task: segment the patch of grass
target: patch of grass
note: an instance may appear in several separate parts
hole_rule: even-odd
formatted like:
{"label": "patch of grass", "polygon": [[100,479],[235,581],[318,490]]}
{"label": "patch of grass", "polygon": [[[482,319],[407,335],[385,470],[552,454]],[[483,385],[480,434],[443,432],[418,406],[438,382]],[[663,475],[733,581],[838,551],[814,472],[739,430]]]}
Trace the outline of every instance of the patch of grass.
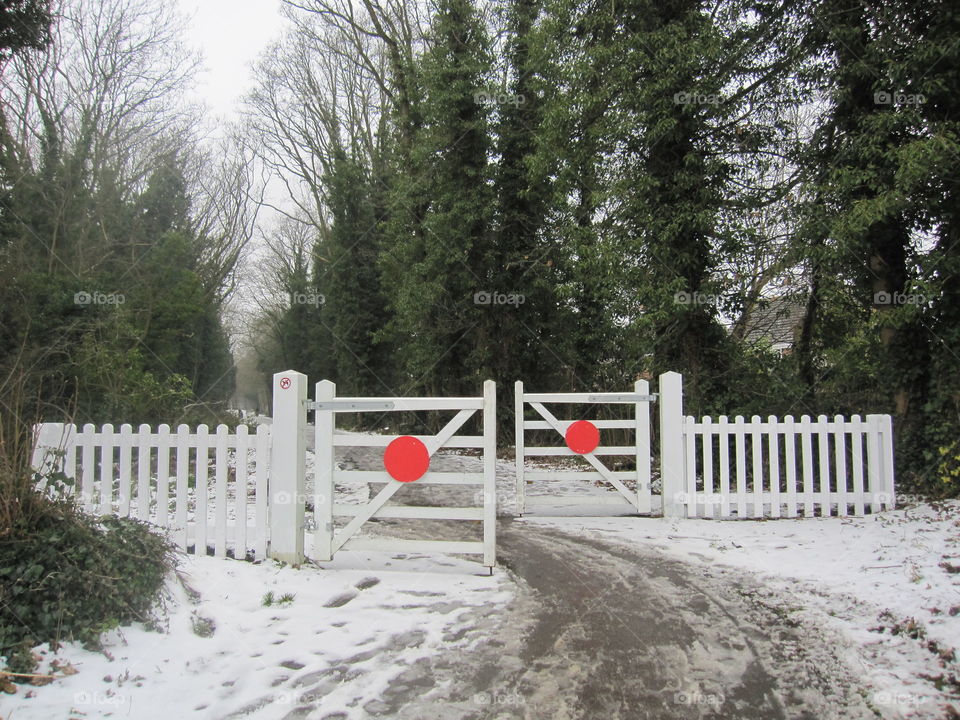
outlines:
{"label": "patch of grass", "polygon": [[275,597],[273,591],[268,591],[263,597],[261,603],[262,607],[270,607],[274,605],[284,605],[292,603],[295,598],[295,595],[291,593],[284,593],[279,598]]}

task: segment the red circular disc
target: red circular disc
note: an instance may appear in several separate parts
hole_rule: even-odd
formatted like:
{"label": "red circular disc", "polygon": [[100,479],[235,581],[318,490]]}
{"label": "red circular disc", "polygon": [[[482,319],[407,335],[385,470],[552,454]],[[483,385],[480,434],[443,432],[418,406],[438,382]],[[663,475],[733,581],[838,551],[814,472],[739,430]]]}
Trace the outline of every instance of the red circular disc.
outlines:
{"label": "red circular disc", "polygon": [[599,429],[591,422],[582,420],[571,423],[565,434],[565,440],[569,449],[578,454],[586,454],[591,452],[596,449],[599,444],[600,438]]}
{"label": "red circular disc", "polygon": [[425,474],[429,466],[430,458],[428,450],[422,441],[412,436],[399,436],[389,443],[384,453],[384,467],[391,477],[401,482],[413,482]]}

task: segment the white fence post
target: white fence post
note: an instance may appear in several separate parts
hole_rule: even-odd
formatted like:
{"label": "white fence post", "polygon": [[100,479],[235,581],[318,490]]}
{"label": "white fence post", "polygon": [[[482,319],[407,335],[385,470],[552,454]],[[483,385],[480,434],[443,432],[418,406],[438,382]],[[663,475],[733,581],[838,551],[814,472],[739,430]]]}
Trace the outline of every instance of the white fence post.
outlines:
{"label": "white fence post", "polygon": [[682,376],[676,372],[671,371],[659,375],[660,425],[660,472],[662,487],[663,516],[668,517],[682,517],[684,513],[684,504],[681,499],[684,489],[684,454]]}
{"label": "white fence post", "polygon": [[304,559],[304,525],[306,397],[307,378],[304,374],[291,370],[274,374],[273,380],[273,422],[271,430],[270,515],[270,557],[294,565],[300,565]]}
{"label": "white fence post", "polygon": [[873,414],[866,416],[867,426],[867,490],[871,512],[875,513],[881,510],[895,507],[894,495],[895,491],[894,483],[892,419],[889,415]]}
{"label": "white fence post", "polygon": [[[639,514],[648,514],[651,510],[651,497],[650,484],[651,468],[650,445],[650,406],[648,401],[636,402],[635,409],[635,418],[636,422],[635,433],[637,481],[637,506]],[[634,388],[634,392],[639,395],[650,395],[649,381],[645,380],[636,380]]]}
{"label": "white fence post", "polygon": [[[314,508],[315,530],[314,549],[315,561],[332,561],[332,546],[334,530],[333,520],[334,482],[335,462],[333,440],[335,425],[335,413],[331,410],[315,410],[315,437]],[[336,385],[332,381],[324,380],[315,385],[315,398],[317,402],[334,400],[336,395]]]}
{"label": "white fence post", "polygon": [[496,510],[497,504],[496,473],[496,385],[494,380],[486,380],[483,385],[483,411],[482,421],[483,443],[483,477],[484,485],[483,540],[484,549],[483,564],[492,570],[496,560]]}
{"label": "white fence post", "polygon": [[887,495],[887,502],[884,508],[888,510],[895,509],[896,503],[893,424],[891,415],[888,414],[883,416],[881,423],[882,434],[881,439],[881,451],[884,462],[885,474],[885,492]]}

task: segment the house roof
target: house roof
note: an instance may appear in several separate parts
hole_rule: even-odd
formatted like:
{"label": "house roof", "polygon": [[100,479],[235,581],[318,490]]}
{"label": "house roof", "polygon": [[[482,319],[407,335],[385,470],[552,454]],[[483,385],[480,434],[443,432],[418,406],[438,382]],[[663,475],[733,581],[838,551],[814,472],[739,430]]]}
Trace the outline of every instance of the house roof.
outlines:
{"label": "house roof", "polygon": [[793,345],[796,340],[803,318],[806,299],[802,296],[794,295],[765,299],[752,312],[746,324],[746,330],[744,334],[744,342],[751,344],[766,344],[775,345],[782,344]]}

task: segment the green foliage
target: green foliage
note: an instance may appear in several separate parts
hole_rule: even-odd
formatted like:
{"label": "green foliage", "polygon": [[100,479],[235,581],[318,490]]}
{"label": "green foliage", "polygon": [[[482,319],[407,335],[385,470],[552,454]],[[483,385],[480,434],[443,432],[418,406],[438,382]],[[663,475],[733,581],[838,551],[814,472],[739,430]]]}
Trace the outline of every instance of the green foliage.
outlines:
{"label": "green foliage", "polygon": [[319,325],[322,330],[322,347],[329,366],[323,376],[335,381],[339,392],[350,395],[379,394],[389,391],[393,351],[381,332],[390,319],[378,266],[383,241],[379,224],[382,218],[382,192],[361,159],[339,151],[327,178],[328,198],[332,220],[329,236],[319,243],[314,254],[313,285],[324,298]]}
{"label": "green foliage", "polygon": [[49,40],[51,19],[50,0],[5,0],[0,7],[0,59],[4,59],[15,53],[28,49],[39,49],[45,47]]}
{"label": "green foliage", "polygon": [[172,545],[135,519],[110,517],[99,519],[83,514],[68,502],[48,499],[43,501],[41,510],[20,518],[0,543],[0,655],[6,655],[8,664],[24,660],[22,647],[73,640],[96,644],[101,632],[117,625],[148,621],[166,577],[174,563]]}
{"label": "green foliage", "polygon": [[220,319],[219,288],[209,286],[202,273],[203,239],[190,228],[185,182],[175,161],[157,169],[140,195],[125,199],[119,189],[105,183],[94,192],[62,162],[36,173],[26,170],[0,196],[0,266],[8,280],[0,289],[0,371],[5,373],[15,366],[30,368],[30,388],[46,401],[45,419],[53,420],[69,411],[78,422],[175,422],[187,404],[224,403],[233,390],[232,359],[228,339]]}
{"label": "green foliage", "polygon": [[481,353],[493,351],[466,338],[479,324],[492,322],[473,303],[474,294],[486,290],[489,277],[489,231],[491,196],[488,180],[488,121],[486,107],[476,99],[489,69],[489,40],[470,0],[445,0],[440,3],[430,29],[429,46],[420,64],[424,95],[421,110],[424,122],[416,135],[409,157],[399,157],[393,173],[391,204],[395,211],[385,226],[388,247],[381,260],[384,275],[391,281],[384,285],[393,314],[389,335],[401,360],[401,379],[405,392],[415,388],[433,394],[457,394],[481,381],[489,359]]}

